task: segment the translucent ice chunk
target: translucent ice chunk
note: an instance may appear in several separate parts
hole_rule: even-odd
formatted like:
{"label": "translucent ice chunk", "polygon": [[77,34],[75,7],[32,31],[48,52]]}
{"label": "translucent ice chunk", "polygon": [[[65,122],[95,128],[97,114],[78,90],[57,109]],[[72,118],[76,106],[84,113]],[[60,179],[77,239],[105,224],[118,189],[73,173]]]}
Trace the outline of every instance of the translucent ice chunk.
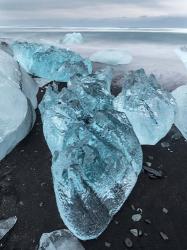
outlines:
{"label": "translucent ice chunk", "polygon": [[[76,237],[85,240],[96,238],[104,231],[114,215],[118,212],[134,186],[142,166],[142,153],[140,145],[128,120],[125,114],[114,110],[113,105],[113,98],[106,89],[104,89],[100,83],[89,84],[88,77],[85,81],[81,80],[79,85],[72,84],[68,89],[63,89],[60,93],[49,88],[48,89],[40,105],[41,116],[42,115],[44,134],[49,147],[53,156],[53,161],[52,170],[56,200],[60,214],[65,224]],[[90,76],[91,81],[93,76]]]}
{"label": "translucent ice chunk", "polygon": [[91,61],[103,63],[113,65],[123,64],[127,64],[131,63],[132,59],[132,57],[128,51],[115,49],[108,49],[100,51],[99,51],[91,55],[90,58]]}
{"label": "translucent ice chunk", "polygon": [[68,45],[78,44],[82,44],[84,41],[83,35],[81,33],[77,33],[73,32],[75,33],[70,33],[66,34],[62,42],[63,44]]}
{"label": "translucent ice chunk", "polygon": [[13,217],[11,217],[7,219],[1,220],[0,221],[0,240],[12,229],[15,224],[17,220],[17,217],[15,216]]}
{"label": "translucent ice chunk", "polygon": [[138,70],[130,72],[125,78],[122,91],[114,100],[114,105],[117,110],[124,112],[127,116],[132,125],[137,136],[141,144],[147,144],[154,145],[162,138],[167,134],[171,127],[174,122],[175,111],[176,105],[174,99],[170,93],[161,89],[154,75],[146,76],[146,75],[143,69]]}
{"label": "translucent ice chunk", "polygon": [[50,233],[46,233],[42,234],[40,241],[39,249],[37,250],[84,250],[84,248],[81,244],[68,230],[64,229],[62,230],[57,230]]}
{"label": "translucent ice chunk", "polygon": [[179,87],[172,92],[172,94],[176,101],[177,105],[177,110],[175,118],[175,124],[176,126],[187,140],[187,85],[184,85]]}
{"label": "translucent ice chunk", "polygon": [[97,83],[98,84],[99,84],[105,89],[109,92],[110,92],[111,85],[113,76],[111,67],[107,67],[105,68],[100,70],[94,73],[84,77],[80,76],[77,76],[77,75],[71,78],[71,80],[68,84],[68,86],[72,85],[73,84],[77,86],[82,84],[83,83],[88,83],[94,85]]}
{"label": "translucent ice chunk", "polygon": [[69,50],[65,49],[58,48],[53,46],[44,45],[35,43],[21,42],[15,42],[12,46],[13,52],[16,59],[27,72],[36,76],[48,79],[52,81],[53,80],[64,82],[69,81],[70,77],[76,74],[85,75],[92,72],[92,65],[89,59],[84,59],[79,55]]}

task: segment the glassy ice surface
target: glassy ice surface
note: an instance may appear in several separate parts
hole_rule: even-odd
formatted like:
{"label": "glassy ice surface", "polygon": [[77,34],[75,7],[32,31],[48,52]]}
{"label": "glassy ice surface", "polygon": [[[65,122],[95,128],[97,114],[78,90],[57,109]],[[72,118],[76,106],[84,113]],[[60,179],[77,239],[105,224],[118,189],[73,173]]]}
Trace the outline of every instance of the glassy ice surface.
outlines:
{"label": "glassy ice surface", "polygon": [[29,76],[23,75],[19,69],[18,65],[10,55],[0,50],[0,160],[4,158],[17,144],[19,142],[28,134],[32,127],[34,123],[35,119],[35,113],[32,105],[21,90],[23,86],[29,82]]}
{"label": "glassy ice surface", "polygon": [[69,33],[65,35],[63,40],[61,42],[66,45],[79,44],[85,43],[84,42],[84,38],[82,34],[81,33],[77,33],[75,32],[73,33]]}
{"label": "glassy ice surface", "polygon": [[108,66],[107,67],[98,71],[94,73],[84,77],[76,75],[77,76],[72,77],[69,83],[68,82],[68,86],[73,85],[71,84],[77,85],[77,86],[82,84],[83,83],[87,83],[92,85],[99,84],[106,90],[109,92],[111,87],[113,75],[112,72],[112,68]]}
{"label": "glassy ice surface", "polygon": [[137,136],[141,144],[147,144],[154,145],[167,134],[171,127],[174,122],[174,120],[176,105],[174,99],[170,93],[162,89],[158,83],[154,75],[147,76],[144,71],[145,70],[141,69],[136,71],[132,71],[127,75],[125,76],[123,86],[122,92],[115,98],[114,103],[115,108],[120,111],[124,112],[127,116],[132,125]]}
{"label": "glassy ice surface", "polygon": [[184,85],[179,87],[172,92],[172,94],[176,101],[177,105],[177,110],[175,118],[175,124],[176,126],[187,140],[187,85]]}
{"label": "glassy ice surface", "polygon": [[17,217],[15,216],[13,217],[11,217],[7,219],[1,220],[0,221],[0,240],[11,230],[17,221]]}
{"label": "glassy ice surface", "polygon": [[115,49],[108,49],[104,50],[96,52],[90,56],[90,60],[96,62],[104,63],[112,65],[124,64],[128,64],[132,61],[132,57],[128,51]]}
{"label": "glassy ice surface", "polygon": [[92,72],[92,65],[89,59],[84,59],[78,54],[67,49],[58,48],[53,46],[44,45],[35,43],[21,42],[17,41],[12,44],[13,53],[15,58],[26,71],[31,74],[35,76],[57,81],[65,82],[69,80],[74,74],[86,75]]}
{"label": "glassy ice surface", "polygon": [[48,233],[46,233],[42,234],[40,241],[39,249],[37,250],[84,250],[84,248],[81,244],[71,233],[71,232],[65,229],[61,229],[63,230],[58,230]]}
{"label": "glassy ice surface", "polygon": [[88,78],[84,81],[80,79],[78,86],[73,83],[68,89],[64,89],[60,92],[48,88],[48,89],[40,105],[40,109],[42,117],[44,133],[45,137],[53,156],[52,171],[57,204],[61,217],[66,225],[75,236],[81,239],[86,240],[96,238],[104,231],[114,215],[118,212],[134,186],[142,166],[142,153],[140,145],[128,120],[125,114],[114,110],[113,105],[113,98],[106,89],[94,80],[93,84],[93,75]]}

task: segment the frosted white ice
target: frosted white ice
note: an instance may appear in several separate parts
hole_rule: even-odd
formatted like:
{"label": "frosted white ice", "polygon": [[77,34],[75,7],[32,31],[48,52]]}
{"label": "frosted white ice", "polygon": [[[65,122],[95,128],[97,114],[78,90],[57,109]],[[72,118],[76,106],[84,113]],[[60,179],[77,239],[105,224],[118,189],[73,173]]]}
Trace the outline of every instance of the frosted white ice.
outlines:
{"label": "frosted white ice", "polygon": [[187,140],[187,85],[184,85],[179,87],[172,92],[172,94],[176,101],[177,106],[177,110],[175,118],[175,124],[180,131]]}
{"label": "frosted white ice", "polygon": [[0,160],[4,158],[24,137],[28,134],[32,127],[35,119],[35,114],[31,103],[24,94],[21,89],[22,87],[26,86],[28,78],[22,75],[18,65],[11,56],[4,52],[0,50]]}
{"label": "frosted white ice", "polygon": [[102,50],[95,53],[90,56],[90,60],[96,62],[104,63],[112,65],[125,64],[127,64],[131,63],[132,59],[133,59],[129,52],[124,50],[112,49],[105,49],[107,50]]}

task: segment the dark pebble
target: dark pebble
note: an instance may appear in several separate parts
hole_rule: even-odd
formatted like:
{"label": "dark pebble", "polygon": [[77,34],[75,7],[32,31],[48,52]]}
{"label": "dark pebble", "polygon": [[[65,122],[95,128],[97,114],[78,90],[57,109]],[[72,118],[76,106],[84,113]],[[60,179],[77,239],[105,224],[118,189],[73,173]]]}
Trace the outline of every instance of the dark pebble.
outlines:
{"label": "dark pebble", "polygon": [[133,244],[130,238],[126,238],[124,241],[125,245],[129,248],[132,248]]}

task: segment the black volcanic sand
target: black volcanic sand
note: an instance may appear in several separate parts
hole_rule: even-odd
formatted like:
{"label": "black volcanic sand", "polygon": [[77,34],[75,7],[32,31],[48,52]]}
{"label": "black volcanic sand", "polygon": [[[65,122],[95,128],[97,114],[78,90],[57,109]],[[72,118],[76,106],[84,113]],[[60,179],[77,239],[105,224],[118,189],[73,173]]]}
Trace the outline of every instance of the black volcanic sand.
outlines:
{"label": "black volcanic sand", "polygon": [[[176,128],[173,128],[167,136],[161,142],[168,142],[170,147],[164,147],[159,143],[154,146],[143,146],[144,160],[144,165],[148,162],[152,162],[152,168],[163,171],[164,178],[156,179],[152,179],[146,172],[142,172],[134,189],[120,211],[114,218],[106,230],[98,239],[85,242],[82,243],[86,250],[103,250],[107,249],[116,250],[125,250],[129,249],[124,242],[126,238],[130,238],[134,246],[130,249],[143,250],[187,250],[187,143],[182,136],[179,139],[173,138],[176,133]],[[39,111],[37,109],[37,120],[32,131],[5,159],[0,162],[0,217],[1,219],[16,215],[18,220],[15,226],[1,241],[0,249],[11,250],[32,250],[37,249],[38,243],[42,233],[64,228],[65,227],[59,215],[56,204],[53,189],[51,171],[51,155],[43,136],[42,127]],[[138,223],[131,220],[132,215],[138,213],[132,209],[142,208],[142,218]],[[129,229],[137,229],[142,230],[143,235],[140,237],[135,237],[130,233]],[[165,233],[169,239],[164,241],[160,235],[160,232]],[[168,209],[167,215],[161,210],[164,208]],[[39,98],[40,100],[44,90],[40,90]],[[146,223],[144,219],[149,219],[151,224]]]}

